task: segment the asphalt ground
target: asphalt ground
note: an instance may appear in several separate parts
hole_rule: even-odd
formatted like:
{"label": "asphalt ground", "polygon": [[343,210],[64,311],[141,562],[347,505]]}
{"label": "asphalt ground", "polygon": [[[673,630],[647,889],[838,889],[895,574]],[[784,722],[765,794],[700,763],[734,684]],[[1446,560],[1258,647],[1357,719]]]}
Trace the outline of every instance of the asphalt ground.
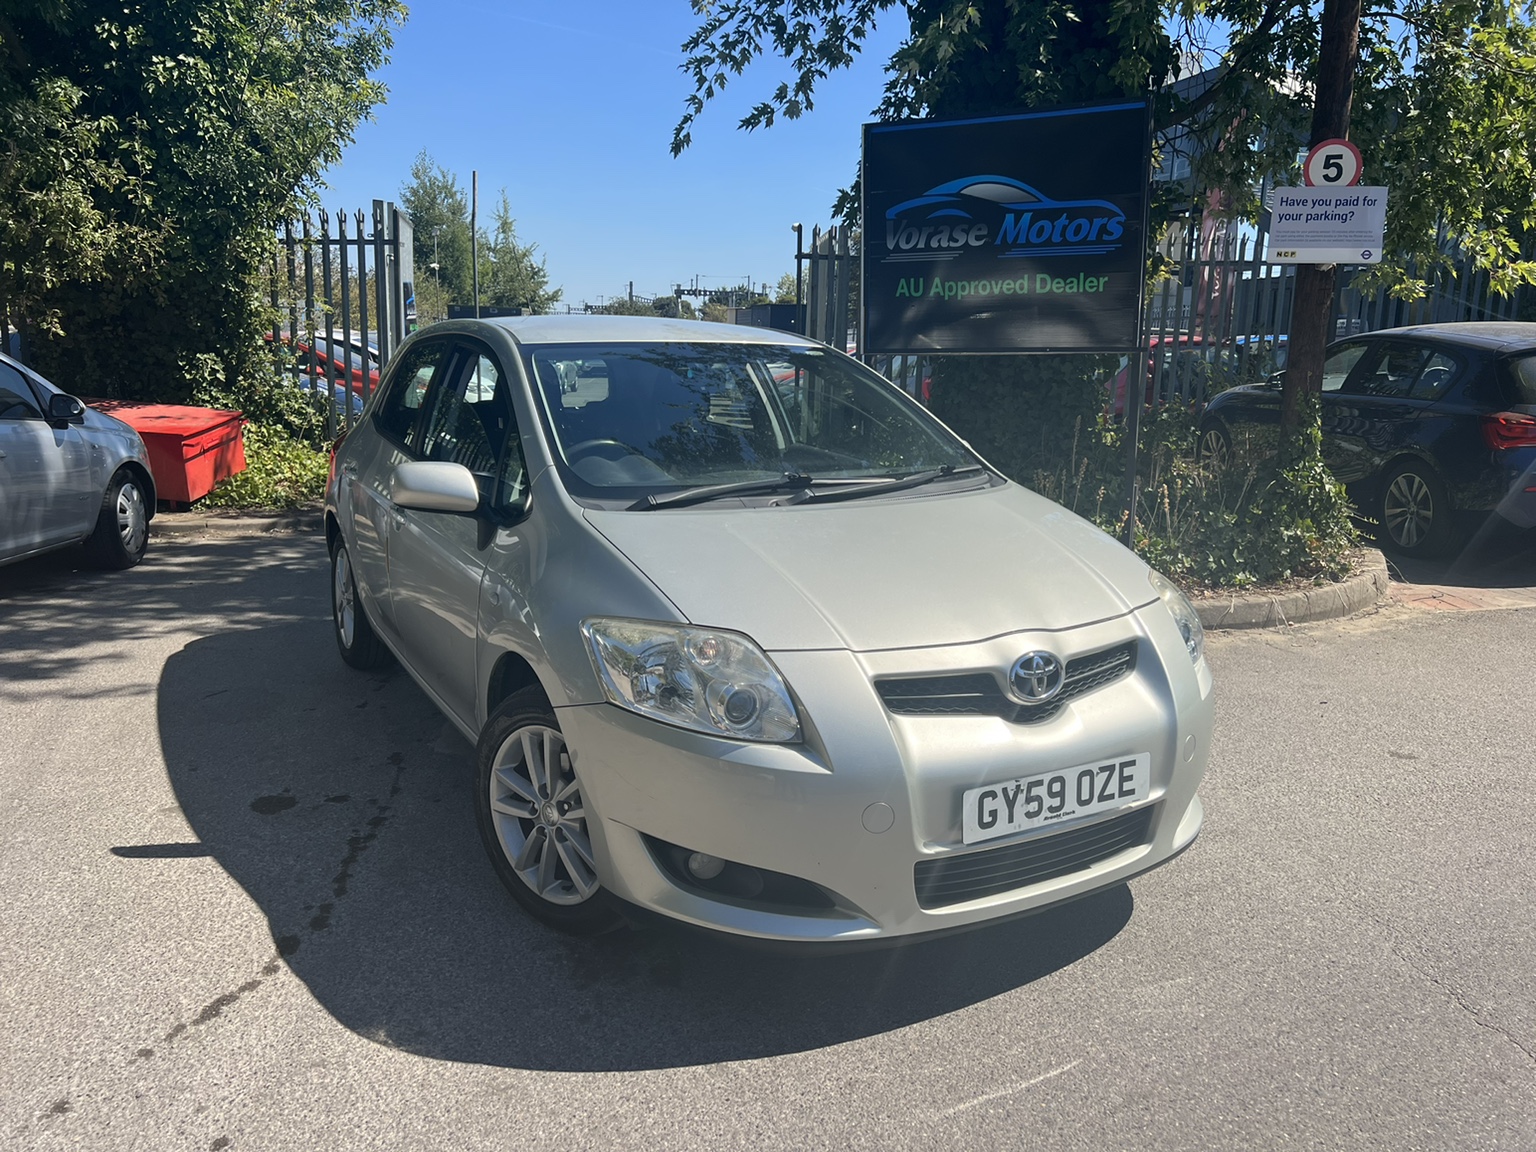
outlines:
{"label": "asphalt ground", "polygon": [[328,631],[324,542],[311,536],[157,540],[140,568],[112,575],[80,570],[68,552],[0,571],[0,1144],[5,1149],[637,1148],[1440,1149],[1536,1149],[1536,824],[1531,817],[1533,608],[1448,613],[1392,602],[1357,620],[1212,637],[1219,712],[1202,839],[1166,869],[1030,920],[894,951],[810,960],[749,951],[668,929],[570,941],[524,920],[493,876],[473,831],[469,749],[400,670],[361,676],[340,664]]}

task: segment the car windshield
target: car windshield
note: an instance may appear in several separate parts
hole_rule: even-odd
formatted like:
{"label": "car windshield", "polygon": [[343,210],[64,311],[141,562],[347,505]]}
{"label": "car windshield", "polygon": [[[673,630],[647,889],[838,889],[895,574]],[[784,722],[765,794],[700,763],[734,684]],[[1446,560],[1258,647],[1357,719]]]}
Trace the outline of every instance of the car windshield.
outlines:
{"label": "car windshield", "polygon": [[800,484],[908,476],[933,469],[945,476],[976,463],[966,449],[904,394],[854,362],[819,348],[700,343],[566,345],[535,347],[528,358],[553,435],[567,488],[579,496],[628,500],[700,486],[774,481],[788,477]]}

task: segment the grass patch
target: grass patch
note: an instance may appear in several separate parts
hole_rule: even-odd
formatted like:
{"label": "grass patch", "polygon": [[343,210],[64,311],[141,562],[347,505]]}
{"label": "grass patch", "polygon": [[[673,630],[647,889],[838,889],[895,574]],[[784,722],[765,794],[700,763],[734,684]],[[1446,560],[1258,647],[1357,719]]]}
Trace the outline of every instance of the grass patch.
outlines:
{"label": "grass patch", "polygon": [[286,510],[312,503],[322,498],[329,470],[329,453],[293,436],[279,426],[250,423],[243,429],[247,470],[222,481],[200,502],[203,507],[237,508],[259,510]]}

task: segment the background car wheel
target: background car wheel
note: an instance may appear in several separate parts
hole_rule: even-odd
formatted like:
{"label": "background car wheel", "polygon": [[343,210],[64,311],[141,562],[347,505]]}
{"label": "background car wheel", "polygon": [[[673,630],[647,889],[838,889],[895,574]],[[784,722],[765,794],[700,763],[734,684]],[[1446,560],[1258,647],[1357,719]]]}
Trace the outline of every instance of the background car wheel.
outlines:
{"label": "background car wheel", "polygon": [[121,469],[112,478],[106,489],[95,527],[85,542],[86,555],[94,563],[104,568],[125,569],[138,565],[147,550],[149,513],[144,489],[131,472]]}
{"label": "background car wheel", "polygon": [[1230,464],[1233,458],[1232,444],[1227,433],[1220,425],[1210,424],[1201,428],[1197,445],[1197,460],[1221,467]]}
{"label": "background car wheel", "polygon": [[513,694],[490,716],[479,740],[476,811],[481,838],[498,876],[519,904],[534,917],[560,930],[575,934],[595,934],[616,928],[623,922],[614,903],[599,884],[588,828],[588,812],[556,716],[540,688],[530,687]]}
{"label": "background car wheel", "polygon": [[331,551],[331,582],[334,632],[341,657],[349,666],[364,670],[378,668],[389,661],[390,653],[374,631],[359,596],[355,577],[345,543],[338,537]]}
{"label": "background car wheel", "polygon": [[1382,546],[1414,557],[1429,557],[1443,552],[1450,543],[1453,527],[1453,512],[1445,486],[1431,467],[1419,461],[1408,461],[1393,467],[1384,481],[1379,511],[1379,541]]}

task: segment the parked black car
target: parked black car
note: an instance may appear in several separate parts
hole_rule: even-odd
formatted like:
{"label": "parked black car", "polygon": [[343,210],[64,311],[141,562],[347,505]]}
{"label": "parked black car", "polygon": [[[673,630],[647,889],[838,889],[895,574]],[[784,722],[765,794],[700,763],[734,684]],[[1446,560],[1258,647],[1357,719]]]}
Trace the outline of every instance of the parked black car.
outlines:
{"label": "parked black car", "polygon": [[[1454,539],[1457,519],[1495,512],[1520,527],[1536,527],[1536,323],[1474,322],[1414,326],[1355,335],[1328,346],[1321,399],[1324,458],[1362,513],[1379,521],[1381,544],[1408,555],[1431,555],[1445,550]],[[1200,454],[1223,459],[1254,427],[1279,424],[1280,376],[1265,383],[1231,389],[1213,398],[1202,416],[1199,437]]]}

